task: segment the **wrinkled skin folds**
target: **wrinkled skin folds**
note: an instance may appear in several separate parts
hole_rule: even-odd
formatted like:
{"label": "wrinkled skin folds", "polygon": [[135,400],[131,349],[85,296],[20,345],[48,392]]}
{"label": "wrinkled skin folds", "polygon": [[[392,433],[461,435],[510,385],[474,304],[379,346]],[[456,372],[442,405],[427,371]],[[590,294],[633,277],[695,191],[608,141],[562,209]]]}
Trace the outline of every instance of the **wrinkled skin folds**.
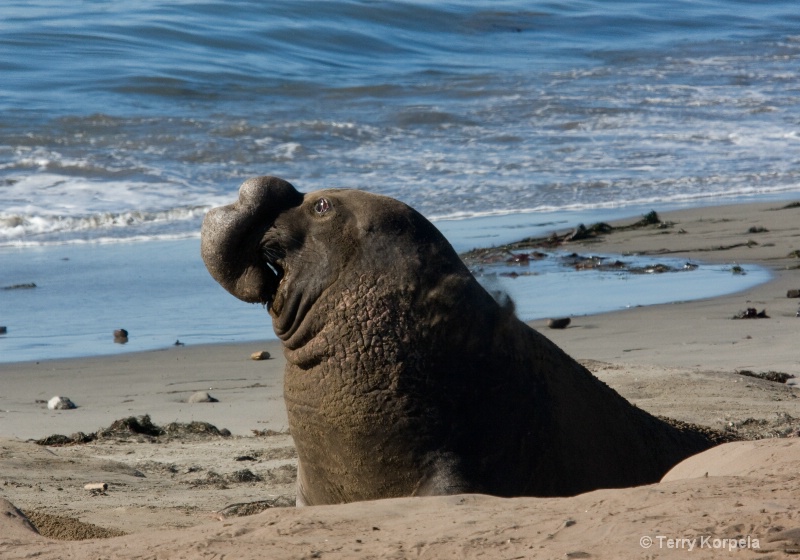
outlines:
{"label": "wrinkled skin folds", "polygon": [[392,497],[473,492],[507,496],[567,496],[599,488],[630,486],[654,482],[679,461],[712,445],[707,436],[689,429],[679,429],[629,404],[546,338],[520,321],[510,307],[499,305],[476,281],[444,238],[423,216],[399,201],[357,190],[328,189],[303,195],[287,182],[271,176],[246,180],[235,203],[208,212],[203,225],[201,251],[209,272],[227,290],[242,301],[266,304],[287,359],[284,388],[289,424],[299,456],[297,499],[299,505],[327,504]]}

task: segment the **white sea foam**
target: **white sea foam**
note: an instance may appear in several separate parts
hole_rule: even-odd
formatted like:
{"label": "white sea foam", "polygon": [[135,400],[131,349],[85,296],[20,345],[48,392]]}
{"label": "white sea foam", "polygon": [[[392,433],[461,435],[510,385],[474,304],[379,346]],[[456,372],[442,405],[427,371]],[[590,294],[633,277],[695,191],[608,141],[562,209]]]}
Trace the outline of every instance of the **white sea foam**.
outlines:
{"label": "white sea foam", "polygon": [[[15,216],[7,217],[0,213],[0,246],[32,246],[52,244],[98,242],[96,243],[123,242],[129,240],[179,239],[189,237],[199,236],[199,231],[164,233],[157,232],[147,235],[139,233],[146,225],[165,225],[173,231],[179,223],[189,221],[196,225],[211,207],[173,209],[161,212],[147,212],[105,213],[82,217],[52,216],[48,217],[34,216],[25,217]],[[104,233],[112,230],[127,230],[114,237]],[[76,237],[81,233],[90,233],[92,236]]]}
{"label": "white sea foam", "polygon": [[174,235],[186,236],[183,224],[190,224],[194,229],[210,207],[230,203],[229,198],[174,183],[155,183],[131,181],[93,181],[85,178],[45,173],[26,175],[12,184],[5,186],[3,195],[7,202],[0,210],[0,246],[12,245],[16,246],[83,241],[87,239],[105,240],[147,236],[149,230],[154,238],[169,238]]}
{"label": "white sea foam", "polygon": [[800,183],[777,187],[760,187],[756,185],[745,186],[722,193],[709,192],[691,193],[680,192],[670,195],[634,198],[629,200],[621,200],[590,203],[577,203],[560,206],[552,205],[543,205],[531,208],[509,209],[494,209],[481,212],[455,212],[429,216],[430,220],[435,222],[465,220],[516,215],[528,216],[534,221],[536,216],[555,214],[567,217],[572,214],[613,210],[621,210],[618,215],[622,217],[634,215],[642,209],[656,207],[663,210],[684,207],[688,205],[721,204],[727,199],[732,203],[754,198],[763,199],[776,198],[781,199],[790,194],[800,192]]}

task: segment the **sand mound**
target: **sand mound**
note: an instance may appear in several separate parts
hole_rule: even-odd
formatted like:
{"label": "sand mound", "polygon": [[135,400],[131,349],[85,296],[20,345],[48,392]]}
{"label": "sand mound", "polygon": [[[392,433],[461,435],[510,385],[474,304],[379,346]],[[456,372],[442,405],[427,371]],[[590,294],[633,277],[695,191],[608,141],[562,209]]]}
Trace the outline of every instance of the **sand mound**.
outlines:
{"label": "sand mound", "polygon": [[703,453],[693,456],[678,464],[663,477],[662,482],[666,482],[703,477],[738,476],[743,477],[771,477],[777,475],[786,475],[800,472],[800,438],[790,438],[735,442],[713,448]]}
{"label": "sand mound", "polygon": [[103,528],[93,524],[85,523],[73,518],[53,515],[42,512],[32,512],[24,514],[33,525],[40,535],[53,539],[64,540],[80,540],[102,538],[107,538],[124,535],[124,532],[114,529]]}

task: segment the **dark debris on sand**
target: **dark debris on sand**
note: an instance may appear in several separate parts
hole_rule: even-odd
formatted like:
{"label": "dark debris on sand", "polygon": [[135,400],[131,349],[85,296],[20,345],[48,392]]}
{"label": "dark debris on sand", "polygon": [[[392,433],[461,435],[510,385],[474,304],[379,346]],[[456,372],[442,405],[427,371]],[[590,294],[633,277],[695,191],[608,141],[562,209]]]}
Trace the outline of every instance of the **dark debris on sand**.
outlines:
{"label": "dark debris on sand", "polygon": [[762,379],[773,382],[781,383],[785,383],[790,379],[795,378],[795,375],[783,372],[772,371],[760,372],[754,372],[750,370],[739,370],[735,372],[740,375]]}
{"label": "dark debris on sand", "polygon": [[253,435],[259,437],[271,437],[285,435],[289,434],[288,430],[286,431],[277,431],[270,429],[265,429],[261,430],[255,429],[251,429]]}
{"label": "dark debris on sand", "polygon": [[763,419],[747,418],[743,420],[733,421],[729,421],[725,426],[726,433],[730,434],[741,440],[754,440],[774,438],[800,437],[800,418],[796,418],[784,412],[778,412],[773,419]]}
{"label": "dark debris on sand", "polygon": [[770,318],[767,314],[765,309],[759,312],[756,308],[747,308],[746,310],[737,312],[732,318],[735,319],[755,319]]}
{"label": "dark debris on sand", "polygon": [[[588,241],[613,232],[645,228],[669,229],[675,225],[670,222],[662,222],[656,211],[651,211],[634,224],[614,227],[606,223],[600,222],[587,227],[581,224],[566,233],[560,234],[554,233],[547,237],[531,237],[497,247],[473,249],[460,255],[463,261],[472,269],[495,265],[528,265],[532,262],[552,257],[557,257],[561,265],[578,270],[593,270],[623,272],[631,274],[650,274],[696,269],[697,265],[690,263],[678,268],[658,263],[645,266],[635,266],[627,262],[593,255],[588,256],[574,253],[563,255],[546,253],[537,249],[561,249],[576,241]],[[498,273],[502,276],[519,276],[536,274],[532,272],[519,272],[515,271]]]}
{"label": "dark debris on sand", "polygon": [[683,432],[689,431],[698,433],[704,436],[714,445],[718,445],[743,439],[736,434],[731,433],[727,430],[723,431],[707,426],[695,424],[672,418],[659,415],[656,417],[677,429]]}
{"label": "dark debris on sand", "polygon": [[700,432],[716,445],[738,441],[755,440],[774,438],[800,437],[800,418],[796,418],[784,412],[776,412],[773,419],[763,419],[747,418],[740,420],[728,420],[723,424],[721,429],[717,429],[707,426],[693,424],[666,417],[659,416],[660,419],[681,430],[690,430]]}
{"label": "dark debris on sand", "polygon": [[96,440],[109,439],[145,442],[157,442],[163,439],[198,439],[212,437],[228,437],[232,434],[226,429],[219,429],[210,423],[195,421],[188,423],[182,423],[174,422],[162,427],[153,423],[149,415],[144,415],[137,418],[132,416],[116,420],[108,427],[89,434],[78,432],[69,436],[56,434],[34,441],[40,445],[55,446],[85,444]]}
{"label": "dark debris on sand", "polygon": [[221,474],[211,470],[207,471],[203,477],[188,480],[183,483],[193,488],[201,488],[210,487],[223,490],[238,484],[244,484],[265,483],[270,486],[295,484],[297,477],[297,466],[293,464],[284,464],[258,473],[246,468],[229,473]]}
{"label": "dark debris on sand", "polygon": [[272,508],[295,507],[295,497],[291,495],[282,495],[271,499],[261,500],[256,501],[230,504],[219,510],[215,513],[223,514],[226,517],[239,517],[253,515]]}
{"label": "dark debris on sand", "polygon": [[461,255],[465,262],[469,263],[492,262],[499,251],[507,255],[513,255],[515,251],[537,248],[556,248],[575,241],[590,240],[615,231],[624,231],[645,228],[668,229],[675,225],[670,222],[663,222],[655,211],[650,211],[638,221],[630,225],[614,227],[604,222],[600,222],[586,227],[583,223],[565,233],[554,233],[546,237],[531,237],[495,248],[474,249]]}

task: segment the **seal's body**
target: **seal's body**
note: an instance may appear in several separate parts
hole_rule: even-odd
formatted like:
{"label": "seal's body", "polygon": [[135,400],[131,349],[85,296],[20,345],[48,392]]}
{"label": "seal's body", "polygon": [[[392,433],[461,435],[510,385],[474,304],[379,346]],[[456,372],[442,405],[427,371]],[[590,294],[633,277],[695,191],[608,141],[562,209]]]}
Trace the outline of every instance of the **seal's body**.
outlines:
{"label": "seal's body", "polygon": [[598,488],[630,486],[658,481],[676,462],[714,445],[703,433],[679,429],[631,405],[547,339],[520,321],[509,306],[501,306],[480,286],[439,231],[420,214],[399,201],[361,191],[333,189],[303,195],[280,178],[262,177],[243,183],[237,203],[210,211],[202,228],[202,255],[212,276],[239,299],[267,304],[287,359],[284,390],[290,428],[298,450],[298,504],[327,504],[391,497],[472,492],[508,496],[567,496]]}

